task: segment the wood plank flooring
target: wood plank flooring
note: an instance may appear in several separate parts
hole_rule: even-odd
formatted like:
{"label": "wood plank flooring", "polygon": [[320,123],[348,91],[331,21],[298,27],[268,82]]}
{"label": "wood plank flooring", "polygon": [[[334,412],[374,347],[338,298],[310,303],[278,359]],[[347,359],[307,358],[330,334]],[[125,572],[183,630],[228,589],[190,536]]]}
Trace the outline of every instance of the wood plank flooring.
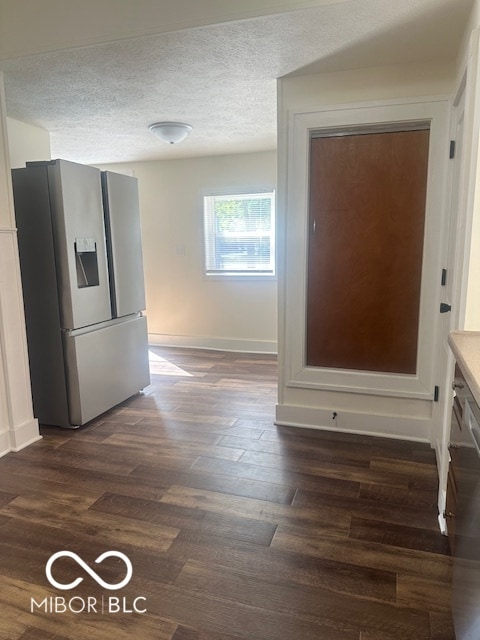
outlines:
{"label": "wood plank flooring", "polygon": [[[273,422],[276,397],[276,364],[275,357],[152,348],[152,384],[145,391],[77,431],[42,428],[43,440],[19,452],[0,458],[0,640],[260,640],[454,640],[450,608],[451,563],[445,538],[438,532],[436,504],[437,478],[434,453],[427,445],[275,426]],[[72,558],[59,558],[52,568],[53,577],[63,585],[81,576],[84,580],[74,589],[59,590],[47,581],[45,567],[51,555],[61,550],[73,551],[111,586],[125,577],[126,565],[116,557],[94,564],[101,553],[112,549],[127,555],[133,566],[132,580],[120,590],[106,590]],[[77,611],[87,602],[93,603],[90,612],[61,611],[62,598]],[[99,610],[100,603],[122,602],[116,607]]]}

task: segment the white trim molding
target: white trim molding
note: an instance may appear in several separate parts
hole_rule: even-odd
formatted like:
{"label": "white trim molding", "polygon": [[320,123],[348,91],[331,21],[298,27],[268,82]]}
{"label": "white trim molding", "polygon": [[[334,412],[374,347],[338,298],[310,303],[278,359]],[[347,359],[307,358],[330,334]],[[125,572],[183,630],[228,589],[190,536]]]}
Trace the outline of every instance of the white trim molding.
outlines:
{"label": "white trim molding", "polygon": [[[287,366],[285,384],[292,387],[313,388],[414,398],[433,400],[435,358],[434,353],[436,330],[438,323],[438,287],[433,286],[437,280],[441,247],[441,239],[445,214],[444,197],[445,158],[447,153],[449,104],[447,100],[426,101],[396,104],[373,104],[330,107],[318,112],[291,113],[289,119],[289,151],[287,211],[296,213],[287,216],[287,240],[286,303],[285,307],[286,339],[285,349]],[[311,132],[334,130],[344,127],[351,129],[382,125],[397,127],[402,122],[408,127],[414,122],[429,122],[430,128],[429,170],[427,189],[425,243],[424,248],[420,310],[418,370],[416,375],[401,375],[314,368],[306,366],[305,352],[308,201],[309,148]]]}
{"label": "white trim molding", "polygon": [[[317,109],[305,108],[284,109],[280,116],[279,135],[279,235],[283,242],[280,246],[284,257],[279,266],[279,401],[276,412],[277,424],[349,432],[430,442],[432,430],[432,410],[438,363],[440,276],[445,233],[447,227],[448,151],[449,116],[451,103],[446,96],[435,96],[381,101],[322,106]],[[430,128],[424,251],[423,255],[417,369],[416,374],[408,375],[311,367],[306,365],[306,307],[308,216],[309,154],[311,135],[391,127],[426,126]],[[337,418],[332,420],[332,411],[337,412]]]}
{"label": "white trim molding", "polygon": [[363,435],[423,442],[430,442],[431,421],[428,417],[391,415],[368,413],[357,411],[337,411],[334,419],[332,409],[314,407],[298,406],[285,404],[277,406],[275,425],[324,430]]}
{"label": "white trim molding", "polygon": [[250,340],[246,339],[199,336],[188,336],[148,333],[149,344],[153,346],[163,346],[225,351],[236,352],[266,354],[277,354],[277,343],[274,341]]}

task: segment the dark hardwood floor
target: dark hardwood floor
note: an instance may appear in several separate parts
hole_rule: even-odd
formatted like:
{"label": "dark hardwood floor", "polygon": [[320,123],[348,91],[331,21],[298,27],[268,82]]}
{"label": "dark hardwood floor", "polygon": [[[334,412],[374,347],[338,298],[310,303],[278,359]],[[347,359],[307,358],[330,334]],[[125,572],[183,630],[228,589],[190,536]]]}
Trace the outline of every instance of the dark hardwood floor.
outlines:
{"label": "dark hardwood floor", "polygon": [[[78,431],[42,428],[43,440],[19,452],[0,458],[0,640],[356,640],[453,640],[449,605],[451,564],[446,539],[438,532],[436,504],[437,478],[434,453],[427,445],[275,426],[276,360],[272,357],[152,348],[152,386]],[[122,581],[127,564],[118,557],[94,563],[108,549],[124,553],[134,566],[131,581],[119,591],[104,588],[73,558],[59,557],[51,567],[52,576],[61,586],[83,577],[77,588],[59,589],[48,581],[45,569],[50,556],[65,549],[75,553],[110,586]]]}

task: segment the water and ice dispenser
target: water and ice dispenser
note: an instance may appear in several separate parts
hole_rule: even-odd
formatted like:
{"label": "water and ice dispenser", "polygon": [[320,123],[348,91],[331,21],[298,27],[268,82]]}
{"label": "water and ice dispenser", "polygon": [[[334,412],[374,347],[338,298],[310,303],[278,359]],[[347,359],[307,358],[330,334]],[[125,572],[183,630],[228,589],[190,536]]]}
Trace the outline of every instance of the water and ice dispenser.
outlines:
{"label": "water and ice dispenser", "polygon": [[99,277],[97,253],[97,244],[94,238],[87,238],[76,238],[74,243],[77,280],[77,284],[79,288],[91,287],[99,285]]}

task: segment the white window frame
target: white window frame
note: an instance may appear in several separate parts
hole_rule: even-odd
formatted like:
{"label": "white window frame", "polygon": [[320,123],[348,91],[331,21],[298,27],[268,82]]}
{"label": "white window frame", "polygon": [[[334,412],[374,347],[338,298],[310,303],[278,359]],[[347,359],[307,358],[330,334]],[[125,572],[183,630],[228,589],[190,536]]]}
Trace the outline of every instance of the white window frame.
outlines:
{"label": "white window frame", "polygon": [[[207,278],[265,278],[270,279],[276,277],[276,259],[275,236],[276,219],[275,198],[275,190],[271,188],[255,188],[247,190],[230,189],[219,192],[204,194],[202,198],[203,233],[204,265],[204,273]],[[267,198],[271,201],[271,213],[270,228],[266,234],[257,233],[259,240],[261,235],[269,237],[270,249],[270,260],[268,265],[256,265],[249,268],[230,269],[226,268],[215,268],[213,265],[216,259],[215,254],[215,240],[217,233],[215,226],[215,215],[212,210],[216,199],[228,200],[254,198],[256,197]]]}

